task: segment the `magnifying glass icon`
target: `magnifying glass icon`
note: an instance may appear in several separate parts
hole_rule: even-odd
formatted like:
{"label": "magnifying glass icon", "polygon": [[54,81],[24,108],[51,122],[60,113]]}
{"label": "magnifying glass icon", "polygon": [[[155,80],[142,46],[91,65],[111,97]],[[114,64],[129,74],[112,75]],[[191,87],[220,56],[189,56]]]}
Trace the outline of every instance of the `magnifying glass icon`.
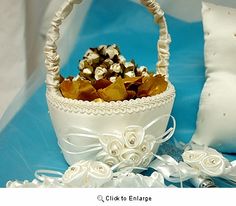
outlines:
{"label": "magnifying glass icon", "polygon": [[104,202],[103,196],[102,195],[98,195],[97,198],[98,201]]}

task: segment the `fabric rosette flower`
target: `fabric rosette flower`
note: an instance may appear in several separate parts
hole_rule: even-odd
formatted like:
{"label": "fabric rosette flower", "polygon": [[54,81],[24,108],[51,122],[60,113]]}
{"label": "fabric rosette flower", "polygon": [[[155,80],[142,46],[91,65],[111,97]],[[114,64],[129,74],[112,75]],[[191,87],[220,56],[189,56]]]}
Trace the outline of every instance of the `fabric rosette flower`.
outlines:
{"label": "fabric rosette flower", "polygon": [[87,179],[89,180],[89,187],[99,187],[106,183],[106,182],[110,181],[113,176],[113,173],[110,167],[107,165],[101,162],[91,161],[89,166],[88,169],[88,175]]}
{"label": "fabric rosette flower", "polygon": [[104,156],[103,161],[104,163],[110,166],[110,167],[114,165],[118,165],[119,163],[119,161],[117,157],[113,157],[109,155],[105,155],[107,156]]}
{"label": "fabric rosette flower", "polygon": [[104,134],[98,138],[104,150],[98,154],[96,159],[101,160],[110,166],[119,165],[119,168],[132,167],[138,167],[140,166],[147,167],[151,160],[153,156],[152,151],[156,142],[154,137],[151,135],[145,135],[145,130],[139,126],[133,125],[125,128],[124,132],[122,134],[116,133],[118,134]]}
{"label": "fabric rosette flower", "polygon": [[109,155],[116,157],[119,156],[124,148],[124,146],[122,142],[118,139],[113,139],[107,146],[107,150]]}
{"label": "fabric rosette flower", "polygon": [[186,163],[193,166],[200,164],[198,163],[208,154],[203,150],[188,150],[190,151],[185,151],[182,156],[185,163]]}
{"label": "fabric rosette flower", "polygon": [[110,70],[113,72],[118,73],[122,73],[122,68],[120,64],[116,63],[114,63],[114,64],[110,66]]}
{"label": "fabric rosette flower", "polygon": [[225,169],[225,164],[223,158],[217,155],[208,155],[210,156],[206,156],[201,162],[202,171],[206,174],[212,176],[219,176],[223,174]]}
{"label": "fabric rosette flower", "polygon": [[128,126],[125,130],[123,134],[123,140],[124,138],[125,145],[127,148],[131,148],[132,149],[137,147],[142,143],[144,138],[145,132],[143,128],[139,126]]}
{"label": "fabric rosette flower", "polygon": [[120,53],[118,47],[114,44],[110,46],[105,49],[105,54],[109,56],[110,59],[113,59],[116,54],[118,56]]}
{"label": "fabric rosette flower", "polygon": [[213,149],[209,148],[205,150],[190,150],[183,153],[183,159],[185,163],[205,174],[211,176],[219,176],[223,174],[226,167],[226,162],[224,158],[220,153]]}
{"label": "fabric rosette flower", "polygon": [[99,140],[104,150],[105,151],[106,151],[108,155],[115,157],[120,155],[122,150],[124,149],[124,144],[120,138],[115,135],[105,134],[100,137],[99,136]]}
{"label": "fabric rosette flower", "polygon": [[107,165],[101,162],[91,161],[84,161],[82,160],[71,166],[67,169],[62,178],[64,184],[70,187],[99,187],[110,180],[112,177],[112,173],[111,168]]}
{"label": "fabric rosette flower", "polygon": [[107,69],[103,67],[100,66],[96,68],[95,71],[95,79],[98,80],[105,78],[104,77],[107,73]]}
{"label": "fabric rosette flower", "polygon": [[153,149],[155,144],[155,140],[151,139],[146,139],[146,135],[143,141],[139,147],[139,149],[143,154],[147,154],[152,152]]}
{"label": "fabric rosette flower", "polygon": [[121,163],[122,162],[124,163],[119,167],[134,167],[139,166],[142,160],[142,154],[139,150],[135,149],[124,149],[119,157]]}
{"label": "fabric rosette flower", "polygon": [[95,52],[90,49],[85,53],[85,56],[84,57],[91,63],[95,63],[99,62],[99,55]]}
{"label": "fabric rosette flower", "polygon": [[85,184],[85,182],[87,174],[87,167],[88,161],[83,161],[83,160],[69,167],[64,174],[62,178],[63,182],[70,187],[83,187]]}

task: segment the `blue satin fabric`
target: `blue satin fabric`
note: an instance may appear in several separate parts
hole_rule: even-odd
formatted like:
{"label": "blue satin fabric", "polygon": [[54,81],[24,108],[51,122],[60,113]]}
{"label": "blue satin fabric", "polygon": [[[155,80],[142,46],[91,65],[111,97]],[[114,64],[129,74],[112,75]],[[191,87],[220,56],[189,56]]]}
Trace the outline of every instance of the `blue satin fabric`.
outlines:
{"label": "blue satin fabric", "polygon": [[[154,24],[152,15],[139,5],[130,2],[126,0],[116,1],[104,0],[100,0],[93,3],[87,15],[82,29],[78,37],[74,50],[62,71],[62,75],[76,75],[78,71],[77,68],[78,61],[89,47],[95,47],[101,44],[111,44],[116,43],[120,48],[122,53],[128,60],[135,59],[138,65],[145,65],[154,71],[157,55],[156,46],[156,42],[158,38],[158,27]],[[41,169],[49,169],[63,171],[68,167],[57,144],[57,140],[48,113],[45,95],[45,85],[43,84],[26,103],[7,126],[0,134],[0,187],[4,187],[7,180],[17,180],[34,179],[34,170]],[[199,101],[200,93],[204,83],[204,60],[203,49],[204,45],[202,23],[186,23],[176,19],[167,15],[167,20],[170,34],[172,38],[171,51],[170,68],[169,66],[170,80],[175,86],[177,94],[172,114],[177,119],[177,129],[174,136],[175,139],[187,143],[190,139],[195,129],[195,125]]]}

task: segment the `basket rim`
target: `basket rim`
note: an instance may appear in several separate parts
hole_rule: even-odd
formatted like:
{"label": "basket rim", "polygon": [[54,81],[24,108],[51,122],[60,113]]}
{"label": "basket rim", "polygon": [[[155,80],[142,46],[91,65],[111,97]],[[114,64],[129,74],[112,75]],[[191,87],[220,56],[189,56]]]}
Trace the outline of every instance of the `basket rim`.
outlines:
{"label": "basket rim", "polygon": [[119,101],[103,102],[93,102],[80,100],[76,100],[62,97],[60,91],[56,92],[52,92],[49,90],[47,90],[46,95],[48,103],[57,108],[66,112],[80,113],[95,114],[108,114],[129,113],[144,111],[147,109],[152,109],[156,107],[159,107],[171,101],[175,96],[175,89],[173,85],[169,81],[166,91],[163,92],[154,96],[150,96],[128,100]]}

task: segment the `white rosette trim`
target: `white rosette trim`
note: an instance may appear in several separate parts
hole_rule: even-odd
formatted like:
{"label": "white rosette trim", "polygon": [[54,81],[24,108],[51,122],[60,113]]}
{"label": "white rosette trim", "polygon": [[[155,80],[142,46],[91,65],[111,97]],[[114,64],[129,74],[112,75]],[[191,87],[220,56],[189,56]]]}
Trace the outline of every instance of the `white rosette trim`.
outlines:
{"label": "white rosette trim", "polygon": [[223,175],[225,171],[225,168],[229,165],[228,160],[225,159],[222,154],[213,149],[209,148],[208,148],[204,150],[193,150],[185,151],[182,156],[185,163],[186,163],[192,167],[199,170],[203,173],[207,175],[215,177]]}
{"label": "white rosette trim", "polygon": [[[144,127],[136,125],[131,125],[126,127],[123,131],[108,133],[99,134],[94,131],[85,128],[81,128],[77,127],[70,128],[68,133],[66,132],[62,140],[58,143],[61,148],[63,152],[72,155],[77,155],[78,159],[93,160],[101,161],[112,167],[113,166],[119,169],[127,167],[146,167],[151,161],[155,152],[160,144],[170,139],[174,133],[176,125],[174,117],[170,115],[164,115],[153,120]],[[150,128],[158,128],[159,124],[158,125],[159,121],[165,119],[169,119],[170,118],[173,122],[173,127],[171,127],[165,132],[159,136],[151,134]]]}
{"label": "white rosette trim", "polygon": [[[164,178],[160,173],[154,172],[150,177],[132,173],[128,172],[120,173],[119,172],[113,173],[112,168],[105,164],[101,162],[95,161],[86,161],[82,160],[69,167],[64,174],[57,171],[47,170],[39,170],[35,172],[35,179],[31,182],[27,180],[22,182],[20,181],[9,181],[6,185],[6,187],[11,188],[96,188],[100,187],[104,188],[111,187],[137,187],[141,188],[146,187],[166,187],[164,183]],[[57,175],[57,177],[53,177],[50,175]]]}
{"label": "white rosette trim", "polygon": [[64,174],[62,179],[64,184],[69,187],[99,187],[110,180],[112,177],[112,172],[111,168],[107,165],[101,162],[91,161],[84,161],[82,160],[68,168],[68,169]]}

